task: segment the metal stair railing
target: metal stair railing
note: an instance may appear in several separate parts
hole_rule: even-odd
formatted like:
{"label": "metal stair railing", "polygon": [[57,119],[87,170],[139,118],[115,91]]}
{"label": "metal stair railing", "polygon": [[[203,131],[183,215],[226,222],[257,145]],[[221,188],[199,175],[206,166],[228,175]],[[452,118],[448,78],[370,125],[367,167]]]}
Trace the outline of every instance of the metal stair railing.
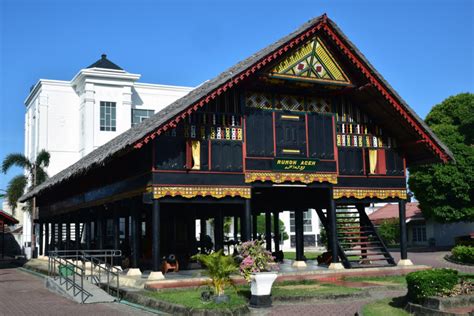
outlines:
{"label": "metal stair railing", "polygon": [[[89,297],[93,296],[93,294],[84,289],[84,283],[85,273],[84,269],[79,266],[68,258],[64,258],[59,256],[56,251],[50,251],[48,261],[48,276],[53,279],[58,281],[60,285],[65,285],[67,291],[68,290],[73,289],[73,296],[75,297],[80,294],[81,296],[81,303],[85,303],[85,302]],[[62,266],[66,267],[66,272],[64,276],[60,269]],[[70,278],[68,271],[72,271],[72,278]],[[68,268],[72,266],[72,270]],[[76,276],[78,276],[78,280],[76,280]]]}
{"label": "metal stair railing", "polygon": [[[102,274],[107,277],[105,284],[109,295],[111,291],[110,286],[111,281],[115,276],[116,284],[116,295],[119,300],[119,292],[120,280],[119,282],[120,269],[113,266],[115,259],[121,257],[121,250],[58,250],[49,252],[49,274],[54,278],[59,277],[59,281],[62,286],[67,281],[66,289],[74,288],[73,293],[75,297],[80,291],[81,295],[81,302],[84,303],[92,294],[84,290],[83,282],[89,278],[92,284],[96,279],[97,283],[105,283],[102,279]],[[60,273],[56,273],[56,264],[68,266],[72,266],[74,271],[72,279],[69,279],[67,273],[65,277]],[[80,285],[76,281],[76,275],[80,276]],[[85,265],[90,262],[90,269]],[[76,295],[76,290],[79,291]],[[77,263],[80,262],[81,266]],[[84,293],[86,296],[84,299]]]}

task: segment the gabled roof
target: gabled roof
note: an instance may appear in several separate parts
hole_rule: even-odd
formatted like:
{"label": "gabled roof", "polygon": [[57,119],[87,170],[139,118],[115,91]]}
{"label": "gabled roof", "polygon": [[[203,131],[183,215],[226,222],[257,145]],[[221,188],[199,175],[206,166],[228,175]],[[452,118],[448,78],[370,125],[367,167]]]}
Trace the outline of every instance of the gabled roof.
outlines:
{"label": "gabled roof", "polygon": [[[379,223],[384,220],[391,219],[395,219],[399,218],[399,209],[398,204],[387,204],[380,208],[371,214],[370,213],[369,218],[372,222]],[[419,202],[411,202],[406,204],[406,221],[420,220],[424,219],[423,215],[419,207]]]}
{"label": "gabled roof", "polygon": [[123,70],[123,69],[108,59],[106,54],[102,54],[100,59],[94,63],[87,67],[88,68],[101,68],[108,69]]}
{"label": "gabled roof", "polygon": [[213,79],[206,82],[189,93],[163,109],[150,118],[133,127],[87,155],[76,163],[46,181],[22,197],[19,201],[26,201],[46,189],[83,174],[94,167],[103,165],[114,156],[120,153],[133,148],[140,148],[166,130],[174,127],[187,116],[252,75],[290,50],[311,37],[318,31],[322,30],[332,39],[343,52],[377,89],[385,98],[410,124],[418,133],[423,143],[429,146],[440,160],[447,161],[454,158],[449,150],[383,78],[347,38],[332,20],[324,14],[307,22],[293,32],[231,67]]}
{"label": "gabled roof", "polygon": [[9,214],[5,212],[2,210],[0,210],[0,222],[2,222],[6,224],[7,225],[12,225],[17,224],[20,222],[14,218]]}

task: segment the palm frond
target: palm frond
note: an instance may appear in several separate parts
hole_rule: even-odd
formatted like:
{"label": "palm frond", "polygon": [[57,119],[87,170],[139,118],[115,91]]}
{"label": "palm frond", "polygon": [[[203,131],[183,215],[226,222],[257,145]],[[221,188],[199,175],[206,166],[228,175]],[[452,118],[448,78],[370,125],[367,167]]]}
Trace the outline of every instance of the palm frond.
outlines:
{"label": "palm frond", "polygon": [[37,155],[35,164],[37,168],[39,167],[44,168],[48,167],[50,162],[50,153],[43,149]]}
{"label": "palm frond", "polygon": [[23,175],[17,175],[10,180],[8,184],[5,196],[7,198],[9,206],[11,207],[12,211],[13,214],[15,210],[19,199],[23,194],[24,194],[28,179]]}
{"label": "palm frond", "polygon": [[39,167],[37,167],[36,172],[36,185],[38,185],[44,182],[48,177],[47,173],[45,172],[43,168]]}
{"label": "palm frond", "polygon": [[31,169],[31,163],[28,158],[23,155],[24,154],[17,153],[13,153],[6,156],[2,163],[2,172],[5,173],[13,166],[16,166],[22,168],[26,168]]}

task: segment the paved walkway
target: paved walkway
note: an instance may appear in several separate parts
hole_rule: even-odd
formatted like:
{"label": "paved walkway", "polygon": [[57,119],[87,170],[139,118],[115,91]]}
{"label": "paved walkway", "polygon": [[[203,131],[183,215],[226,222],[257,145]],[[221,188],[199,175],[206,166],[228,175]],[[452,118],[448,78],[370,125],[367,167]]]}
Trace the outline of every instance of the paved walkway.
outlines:
{"label": "paved walkway", "polygon": [[24,315],[66,315],[70,316],[75,315],[116,315],[120,316],[131,315],[156,315],[151,313],[122,304],[118,303],[94,304],[78,304],[73,301],[53,293],[48,290],[44,287],[44,279],[33,275],[15,268],[5,268],[0,270],[0,315],[7,315],[11,316]]}
{"label": "paved walkway", "polygon": [[[447,251],[437,251],[435,252],[408,252],[408,258],[411,259],[414,264],[431,266],[435,268],[448,268],[455,269],[461,272],[468,273],[474,273],[474,266],[461,265],[455,264],[445,260],[444,257],[445,255],[451,253]],[[400,256],[399,252],[393,252],[391,253],[397,263],[398,259],[399,261]]]}

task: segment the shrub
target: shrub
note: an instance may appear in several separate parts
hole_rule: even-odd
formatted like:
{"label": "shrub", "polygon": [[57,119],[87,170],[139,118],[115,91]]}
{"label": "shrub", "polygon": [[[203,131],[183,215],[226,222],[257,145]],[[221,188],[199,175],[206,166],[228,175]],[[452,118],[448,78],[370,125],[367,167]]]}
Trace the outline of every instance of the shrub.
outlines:
{"label": "shrub", "polygon": [[423,299],[432,296],[437,296],[450,293],[454,287],[458,282],[458,273],[456,270],[448,269],[434,269],[430,270],[426,270],[409,273],[406,277],[408,292],[407,294],[408,300],[417,303],[421,303]]}
{"label": "shrub", "polygon": [[465,246],[470,246],[474,247],[474,237],[473,239],[470,235],[467,235],[463,236],[459,236],[455,238],[455,245],[458,246],[460,245]]}
{"label": "shrub", "polygon": [[398,219],[392,218],[394,219],[389,219],[383,220],[379,227],[378,226],[377,230],[380,236],[387,245],[391,245],[398,244],[400,239],[400,228],[399,224]]}
{"label": "shrub", "polygon": [[255,240],[242,243],[239,248],[239,253],[243,260],[241,261],[240,265],[240,269],[241,275],[243,275],[247,282],[251,282],[251,274],[254,273],[266,271],[271,271],[277,268],[279,266],[273,265],[274,259],[271,253],[264,248],[262,240]]}
{"label": "shrub", "polygon": [[460,245],[455,247],[451,250],[452,256],[453,259],[460,262],[474,264],[474,247],[472,246],[464,246]]}

